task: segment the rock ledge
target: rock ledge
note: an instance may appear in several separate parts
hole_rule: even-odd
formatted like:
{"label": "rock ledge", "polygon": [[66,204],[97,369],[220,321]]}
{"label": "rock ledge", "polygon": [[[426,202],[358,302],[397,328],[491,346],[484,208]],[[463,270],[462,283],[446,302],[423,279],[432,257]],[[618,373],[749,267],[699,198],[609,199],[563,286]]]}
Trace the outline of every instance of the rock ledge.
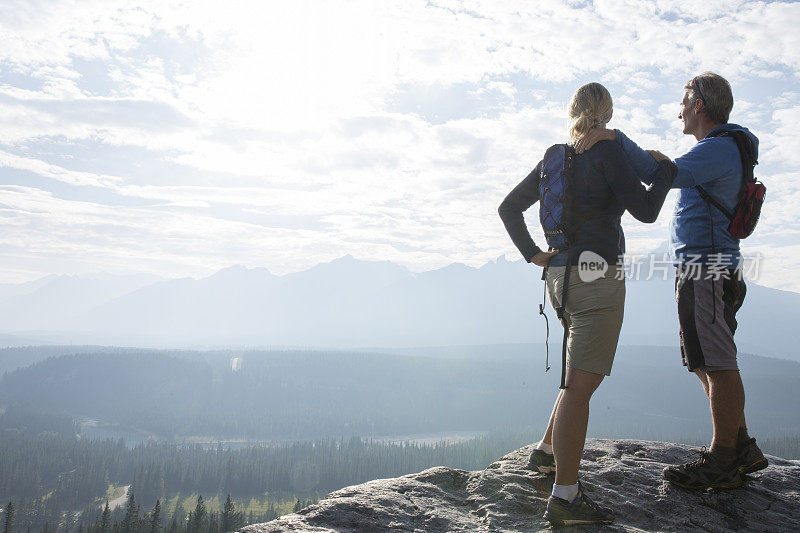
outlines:
{"label": "rock ledge", "polygon": [[[397,478],[376,480],[335,491],[316,504],[268,523],[248,526],[241,531],[248,533],[300,532],[328,533],[373,532],[389,531],[429,533],[442,532],[526,532],[548,530],[548,524],[542,517],[552,485],[552,477],[534,473],[526,468],[532,444],[507,454],[481,471],[472,472],[440,467]],[[683,462],[692,449],[683,445],[632,440],[600,440],[588,439],[584,452],[581,477],[585,490],[599,503],[613,508],[617,516],[615,524],[601,529],[608,531],[699,531],[717,532],[740,531],[800,531],[800,461],[790,461],[768,455],[770,467],[747,478],[741,489],[700,493],[675,487],[663,481],[662,469],[669,464]]]}

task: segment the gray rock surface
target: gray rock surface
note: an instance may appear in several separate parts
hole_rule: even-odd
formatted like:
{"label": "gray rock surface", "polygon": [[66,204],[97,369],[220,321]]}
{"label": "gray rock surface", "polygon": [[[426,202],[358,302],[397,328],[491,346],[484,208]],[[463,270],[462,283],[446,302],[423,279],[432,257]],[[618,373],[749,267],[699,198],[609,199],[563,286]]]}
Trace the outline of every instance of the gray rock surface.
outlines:
{"label": "gray rock surface", "polygon": [[[329,533],[390,531],[430,533],[439,532],[528,532],[548,529],[548,523],[542,518],[552,486],[552,477],[534,473],[526,468],[532,444],[506,455],[483,470],[474,472],[438,467],[398,478],[377,480],[335,491],[322,500],[294,514],[286,515],[268,523],[249,526],[241,530],[248,533],[301,532]],[[749,476],[742,488],[727,491],[705,492],[688,491],[665,483],[661,469],[670,464],[684,462],[693,449],[682,445],[632,440],[602,440],[588,439],[580,469],[584,490],[596,501],[615,510],[617,517],[615,525],[586,527],[581,531],[698,531],[717,532],[740,531],[800,531],[800,461],[790,461],[768,455],[771,467]]]}

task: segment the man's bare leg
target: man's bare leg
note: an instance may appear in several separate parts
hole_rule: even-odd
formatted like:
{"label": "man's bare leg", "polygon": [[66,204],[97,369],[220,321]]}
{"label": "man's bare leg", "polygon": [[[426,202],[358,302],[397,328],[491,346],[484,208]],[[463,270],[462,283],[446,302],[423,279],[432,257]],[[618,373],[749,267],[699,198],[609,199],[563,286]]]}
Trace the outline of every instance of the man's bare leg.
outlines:
{"label": "man's bare leg", "polygon": [[713,425],[713,435],[710,453],[701,455],[700,459],[679,465],[672,465],[664,468],[664,476],[669,482],[689,489],[705,489],[709,488],[726,489],[738,487],[742,484],[742,472],[759,470],[767,466],[766,460],[757,448],[749,447],[745,450],[750,457],[742,464],[742,450],[737,449],[740,425],[744,406],[744,391],[738,370],[723,370],[707,371],[703,374],[698,373],[702,383],[704,374],[707,382],[710,407]]}
{"label": "man's bare leg", "polygon": [[743,421],[743,413],[745,402],[745,393],[739,372],[734,369],[705,372],[707,379],[714,434],[712,441],[712,451],[717,447],[736,448],[739,428]]}
{"label": "man's bare leg", "polygon": [[[694,371],[700,381],[704,392],[709,399],[711,399],[709,385],[709,379],[707,374],[703,369],[698,369]],[[739,424],[739,429],[737,430],[740,434],[747,435],[747,428],[744,410],[744,401],[742,401],[742,405],[741,418]],[[713,419],[713,409],[712,411],[712,421]],[[741,384],[741,379],[739,379],[739,383]],[[742,387],[742,396],[744,393]],[[738,372],[735,373],[739,376]]]}
{"label": "man's bare leg", "polygon": [[705,371],[701,369],[697,369],[693,371],[699,379],[702,387],[706,396],[710,399],[709,392],[709,388],[708,379],[707,375]]}
{"label": "man's bare leg", "polygon": [[744,475],[766,468],[769,464],[762,452],[748,432],[744,413],[745,395],[739,371],[725,371],[697,372],[701,382],[705,381],[704,389],[708,388],[714,426],[714,437],[712,441],[712,451],[717,451],[721,457],[729,457],[730,450],[726,451],[721,449],[726,441],[730,442],[731,425],[735,414],[734,409],[741,408],[741,414],[736,434],[734,448],[740,471]]}

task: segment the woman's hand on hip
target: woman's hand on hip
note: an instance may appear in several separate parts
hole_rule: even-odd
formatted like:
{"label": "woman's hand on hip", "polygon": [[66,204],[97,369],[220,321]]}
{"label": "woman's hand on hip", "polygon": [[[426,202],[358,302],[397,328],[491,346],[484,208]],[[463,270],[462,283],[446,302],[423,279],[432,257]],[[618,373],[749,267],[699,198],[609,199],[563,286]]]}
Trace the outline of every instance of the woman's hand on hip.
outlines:
{"label": "woman's hand on hip", "polygon": [[542,267],[546,267],[549,263],[552,258],[561,251],[557,249],[552,249],[548,251],[542,251],[538,253],[531,258],[531,262],[538,266]]}

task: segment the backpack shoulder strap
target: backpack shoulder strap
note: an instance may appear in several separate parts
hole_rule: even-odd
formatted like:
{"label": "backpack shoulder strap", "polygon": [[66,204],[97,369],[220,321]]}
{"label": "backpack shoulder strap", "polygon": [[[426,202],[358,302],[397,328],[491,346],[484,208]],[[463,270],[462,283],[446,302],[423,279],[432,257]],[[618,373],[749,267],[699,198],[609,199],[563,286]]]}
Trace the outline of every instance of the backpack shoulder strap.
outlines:
{"label": "backpack shoulder strap", "polygon": [[702,186],[698,185],[694,187],[696,188],[703,200],[712,205],[721,211],[729,220],[733,220],[733,214],[729,211],[716,200],[702,187]]}
{"label": "backpack shoulder strap", "polygon": [[737,130],[731,133],[739,149],[743,170],[743,178],[748,182],[755,182],[754,172],[754,168],[758,163],[756,159],[752,143],[748,135],[742,131]]}
{"label": "backpack shoulder strap", "polygon": [[[754,167],[757,163],[752,143],[748,135],[744,132],[740,130],[730,130],[715,133],[712,137],[722,137],[726,136],[730,137],[735,141],[740,155],[742,166],[742,176],[743,178],[739,193],[740,198],[746,182],[755,183],[754,171]],[[720,210],[729,220],[733,220],[734,214],[728,210],[715,199],[701,186],[694,186],[704,201]]]}
{"label": "backpack shoulder strap", "polygon": [[744,131],[737,130],[717,132],[713,137],[729,136],[735,141],[740,155],[743,172],[743,178],[745,182],[755,182],[754,173],[754,168],[758,163],[755,155],[755,151],[752,142],[749,137]]}

